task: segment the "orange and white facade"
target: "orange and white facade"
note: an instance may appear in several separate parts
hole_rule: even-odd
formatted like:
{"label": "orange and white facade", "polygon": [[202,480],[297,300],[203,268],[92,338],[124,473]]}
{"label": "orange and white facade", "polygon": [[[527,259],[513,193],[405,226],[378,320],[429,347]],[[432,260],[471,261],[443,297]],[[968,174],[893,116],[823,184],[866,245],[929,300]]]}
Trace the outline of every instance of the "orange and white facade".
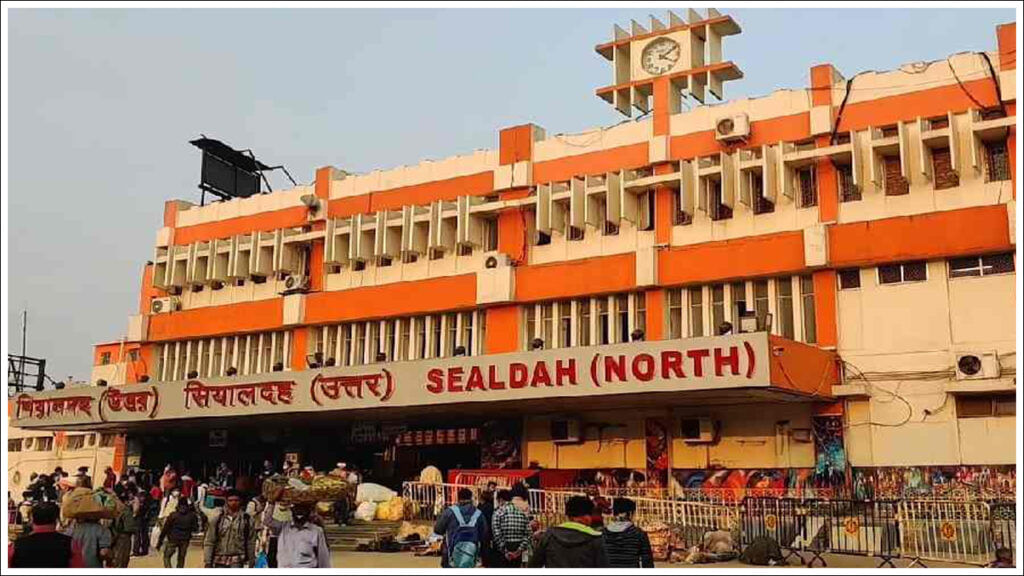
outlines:
{"label": "orange and white facade", "polygon": [[[735,64],[721,61],[721,39],[740,30],[729,16],[691,14],[617,33],[614,41],[596,47],[614,68],[614,84],[596,92],[621,111],[647,113],[632,121],[579,134],[553,136],[532,123],[500,130],[496,149],[358,175],[330,166],[317,170],[314,185],[202,206],[176,200],[167,202],[152,261],[144,267],[139,305],[125,341],[97,346],[94,378],[110,386],[45,393],[22,400],[14,422],[25,429],[101,428],[142,435],[153,424],[233,427],[236,423],[373,422],[412,428],[422,421],[435,428],[484,417],[519,421],[520,468],[674,470],[815,469],[826,441],[816,419],[829,418],[849,468],[1009,466],[1015,464],[1013,397],[1015,391],[1016,145],[1015,24],[999,26],[992,51],[847,77],[827,63],[810,69],[811,85],[778,90],[766,96],[681,109],[681,99],[722,94],[722,83],[742,76]],[[959,368],[964,355],[978,356],[982,367],[970,375]],[[743,309],[753,312],[753,331],[741,331]],[[662,424],[652,441],[651,420]]]}

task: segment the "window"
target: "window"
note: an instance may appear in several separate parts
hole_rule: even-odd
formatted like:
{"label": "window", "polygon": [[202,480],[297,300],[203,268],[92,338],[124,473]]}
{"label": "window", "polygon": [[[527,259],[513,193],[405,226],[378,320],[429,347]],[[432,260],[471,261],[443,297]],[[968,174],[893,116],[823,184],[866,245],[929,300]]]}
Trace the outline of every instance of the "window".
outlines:
{"label": "window", "polygon": [[103,352],[101,355],[100,365],[106,365],[110,364],[111,358],[111,353],[109,352]]}
{"label": "window", "polygon": [[764,197],[763,182],[761,177],[750,177],[750,192],[753,211],[755,215],[769,213],[773,213],[775,208],[774,203]]}
{"label": "window", "polygon": [[855,268],[851,269],[847,269],[839,270],[838,273],[839,284],[840,290],[848,290],[860,288],[860,270]]}
{"label": "window", "polygon": [[427,317],[414,318],[417,348],[416,357],[418,359],[422,359],[426,358],[427,346]]}
{"label": "window", "polygon": [[682,337],[682,292],[679,290],[668,290],[668,307],[669,317],[668,321],[669,339],[677,339]]}
{"label": "window", "polygon": [[223,338],[217,338],[212,341],[212,360],[210,370],[210,375],[213,377],[220,376],[222,372],[224,340]]}
{"label": "window", "polygon": [[673,225],[679,226],[680,225],[688,225],[692,223],[692,215],[684,211],[683,212],[680,196],[679,194],[673,194]]}
{"label": "window", "polygon": [[488,219],[484,221],[484,244],[483,248],[485,252],[494,251],[498,249],[498,225],[496,219]]}
{"label": "window", "polygon": [[689,313],[690,323],[690,333],[691,337],[700,337],[704,335],[703,318],[703,289],[700,287],[688,288],[690,315]]}
{"label": "window", "polygon": [[880,128],[882,138],[887,138],[894,137],[898,136],[898,127],[895,125],[890,125]]}
{"label": "window", "polygon": [[654,229],[655,221],[655,207],[654,192],[648,191],[640,195],[638,202],[637,229],[644,231],[649,231]]}
{"label": "window", "polygon": [[984,151],[986,174],[986,182],[1010,180],[1009,159],[1005,142],[984,142]]}
{"label": "window", "polygon": [[795,332],[793,307],[792,283],[790,277],[785,277],[776,279],[777,307],[779,334],[786,338],[791,339],[795,339]]}
{"label": "window", "polygon": [[643,332],[646,340],[646,292],[640,292],[633,295],[635,299],[635,314],[634,325],[635,329]]}
{"label": "window", "polygon": [[909,194],[909,184],[907,179],[902,176],[900,156],[886,156],[884,159],[884,188],[886,196],[896,196]]}
{"label": "window", "polygon": [[880,284],[893,284],[906,282],[923,281],[927,279],[927,267],[925,261],[917,261],[907,263],[884,265],[878,267],[878,280]]}
{"label": "window", "polygon": [[602,345],[611,343],[611,331],[609,311],[609,302],[607,297],[597,297],[597,304],[598,326],[599,331],[597,344]]}
{"label": "window", "polygon": [[532,306],[528,306],[524,308],[524,312],[526,315],[526,320],[525,324],[526,330],[526,336],[524,344],[524,348],[528,350],[530,349],[531,341],[538,336],[537,331],[535,310],[537,305]]}
{"label": "window", "polygon": [[746,294],[746,282],[735,282],[731,284],[730,293],[730,300],[731,322],[733,326],[733,331],[738,333],[740,326],[740,310],[746,310],[747,301]]}
{"label": "window", "polygon": [[486,316],[487,318],[486,310],[479,310],[475,316],[476,320],[476,324],[475,329],[477,333],[477,350],[473,351],[474,355],[479,352],[481,353],[486,349],[485,345],[486,341]]}
{"label": "window", "polygon": [[853,173],[851,164],[842,164],[836,166],[837,172],[837,178],[841,202],[845,202],[860,201],[862,198],[860,189],[854,183]]}
{"label": "window", "polygon": [[590,299],[584,299],[576,302],[578,308],[579,328],[578,345],[587,346],[591,345],[591,328],[590,324],[591,314],[591,303]]}
{"label": "window", "polygon": [[[255,334],[248,337],[248,369],[247,374],[255,374],[259,372],[260,364],[259,366],[260,335]],[[322,340],[320,340],[320,348],[318,351],[322,353]]]}
{"label": "window", "polygon": [[341,350],[340,357],[338,360],[338,365],[343,366],[347,366],[351,365],[351,358],[353,342],[352,335],[352,324],[345,324],[340,327]]}
{"label": "window", "polygon": [[956,187],[960,185],[959,177],[951,162],[951,153],[948,147],[938,148],[932,150],[932,165],[934,189],[939,190]]}
{"label": "window", "polygon": [[[261,356],[260,361],[262,373],[270,372],[272,365],[272,357],[274,348],[273,344],[274,344],[275,335],[271,333],[264,334],[261,334],[260,338]],[[324,360],[329,355],[333,354],[333,350],[327,349],[324,354]]]}
{"label": "window", "polygon": [[85,435],[75,435],[71,436],[67,436],[66,439],[65,449],[70,451],[83,449],[85,446]]}
{"label": "window", "polygon": [[102,433],[100,436],[99,447],[104,448],[114,447],[116,441],[117,435],[110,433]]}
{"label": "window", "polygon": [[815,167],[811,165],[797,169],[796,176],[800,193],[800,207],[804,208],[809,207],[817,206],[817,188]]}
{"label": "window", "polygon": [[45,436],[43,437],[36,437],[33,446],[34,450],[42,452],[52,451],[53,447],[53,436]]}
{"label": "window", "polygon": [[720,333],[721,324],[726,320],[725,307],[724,286],[720,284],[711,285],[711,310],[712,330],[715,335]]}
{"label": "window", "polygon": [[535,245],[541,246],[544,245],[549,245],[551,242],[551,235],[548,233],[538,231],[536,234],[536,240]]}
{"label": "window", "polygon": [[985,256],[975,256],[949,259],[950,278],[955,278],[1009,273],[1014,271],[1014,253],[1002,253]]}
{"label": "window", "polygon": [[816,335],[816,323],[814,289],[813,278],[811,275],[800,276],[801,299],[803,327],[803,341],[812,344],[817,342]]}
{"label": "window", "polygon": [[758,280],[754,282],[754,310],[756,314],[759,328],[767,326],[767,317],[769,313],[769,293],[767,280]]}
{"label": "window", "polygon": [[[475,354],[473,339],[475,312],[461,312],[462,326],[461,344],[466,351],[467,356]],[[393,331],[393,323],[390,323],[391,328]]]}
{"label": "window", "polygon": [[722,189],[720,180],[709,180],[707,183],[707,188],[709,211],[711,219],[715,221],[732,218],[733,212],[731,207],[725,206],[722,202]]}
{"label": "window", "polygon": [[1016,403],[1014,394],[999,394],[995,395],[961,396],[957,398],[957,418],[964,418],[1001,417],[1001,416],[1014,417],[1016,413]]}
{"label": "window", "polygon": [[[336,366],[342,364],[337,357],[338,352],[339,334],[341,330],[341,327],[332,326],[327,328],[326,342],[324,355],[325,363],[327,359],[333,358]],[[283,361],[282,356],[275,351],[276,361]],[[278,343],[280,344],[283,338],[278,337]]]}
{"label": "window", "polygon": [[569,226],[568,229],[569,230],[568,239],[570,241],[582,241],[585,236],[585,228],[578,228],[573,226]]}
{"label": "window", "polygon": [[8,447],[7,452],[21,452],[23,444],[21,438],[17,439],[8,439]]}
{"label": "window", "polygon": [[572,308],[573,303],[569,300],[558,304],[559,315],[558,330],[558,339],[559,347],[572,347]]}
{"label": "window", "polygon": [[457,317],[455,313],[451,313],[446,316],[447,324],[447,335],[443,354],[446,356],[451,356],[453,355],[458,332]]}
{"label": "window", "polygon": [[541,338],[543,339],[545,347],[551,347],[553,342],[554,304],[555,303],[549,302],[541,305]]}
{"label": "window", "polygon": [[616,308],[618,329],[618,338],[616,341],[620,343],[630,341],[628,294],[621,294],[616,296]]}
{"label": "window", "polygon": [[605,221],[603,227],[603,235],[619,235],[619,228],[618,224],[609,221]]}
{"label": "window", "polygon": [[401,361],[409,359],[410,342],[411,334],[411,323],[415,320],[411,318],[399,319],[397,350],[395,354],[395,361]]}
{"label": "window", "polygon": [[365,326],[362,322],[353,323],[354,328],[353,341],[353,355],[351,365],[362,365],[364,362],[365,338]]}

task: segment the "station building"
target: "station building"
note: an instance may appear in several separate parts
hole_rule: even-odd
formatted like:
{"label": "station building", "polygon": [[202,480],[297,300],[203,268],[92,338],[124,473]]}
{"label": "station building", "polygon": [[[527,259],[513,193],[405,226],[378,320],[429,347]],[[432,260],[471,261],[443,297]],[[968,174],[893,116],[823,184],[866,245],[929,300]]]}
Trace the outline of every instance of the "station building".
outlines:
{"label": "station building", "polygon": [[499,130],[496,149],[360,175],[329,165],[317,170],[312,185],[201,205],[168,200],[126,338],[96,347],[93,385],[13,398],[14,424],[24,429],[124,434],[117,465],[159,468],[169,461],[202,476],[222,460],[243,473],[289,456],[327,469],[340,459],[357,464],[381,483],[396,485],[432,463],[454,478],[540,470],[547,485],[588,481],[675,491],[756,488],[831,491],[865,497],[971,489],[1012,490],[1015,482],[1016,306],[1016,24],[994,29],[993,49],[877,72],[846,74],[825,63],[810,69],[810,86],[785,87],[763,97],[723,100],[725,85],[742,77],[738,64],[723,59],[722,43],[741,29],[731,17],[713,10],[615,30],[613,40],[595,47],[613,68],[613,83],[595,93],[629,118],[622,123],[578,134],[553,134],[533,123]]}

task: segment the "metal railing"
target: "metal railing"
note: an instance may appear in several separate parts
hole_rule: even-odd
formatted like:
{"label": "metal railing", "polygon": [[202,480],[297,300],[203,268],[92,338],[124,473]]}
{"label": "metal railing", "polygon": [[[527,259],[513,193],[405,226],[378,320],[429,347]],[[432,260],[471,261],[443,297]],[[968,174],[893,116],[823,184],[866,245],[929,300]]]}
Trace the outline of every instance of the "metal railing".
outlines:
{"label": "metal railing", "polygon": [[923,565],[923,560],[930,560],[985,565],[993,559],[995,550],[990,505],[985,502],[955,501],[920,501],[904,500],[899,503],[900,543],[902,555],[912,560],[912,565],[918,564]]}

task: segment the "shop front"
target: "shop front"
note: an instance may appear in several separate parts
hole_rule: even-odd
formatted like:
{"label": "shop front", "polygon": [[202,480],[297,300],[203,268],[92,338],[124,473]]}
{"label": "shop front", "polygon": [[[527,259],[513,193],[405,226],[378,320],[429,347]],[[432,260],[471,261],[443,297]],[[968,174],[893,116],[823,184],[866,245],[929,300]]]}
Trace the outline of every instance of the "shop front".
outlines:
{"label": "shop front", "polygon": [[256,476],[267,459],[277,467],[288,458],[324,471],[341,460],[360,469],[368,479],[393,486],[417,476],[426,465],[437,466],[447,478],[477,470],[477,478],[534,469],[537,482],[572,484],[597,481],[607,485],[669,487],[680,470],[815,468],[817,455],[813,441],[803,437],[821,406],[829,404],[836,374],[834,354],[759,332],[738,335],[406,362],[111,387],[85,387],[20,396],[14,399],[14,424],[27,429],[116,431],[128,434],[127,465],[156,470],[169,463],[204,479],[223,461],[239,475]]}

